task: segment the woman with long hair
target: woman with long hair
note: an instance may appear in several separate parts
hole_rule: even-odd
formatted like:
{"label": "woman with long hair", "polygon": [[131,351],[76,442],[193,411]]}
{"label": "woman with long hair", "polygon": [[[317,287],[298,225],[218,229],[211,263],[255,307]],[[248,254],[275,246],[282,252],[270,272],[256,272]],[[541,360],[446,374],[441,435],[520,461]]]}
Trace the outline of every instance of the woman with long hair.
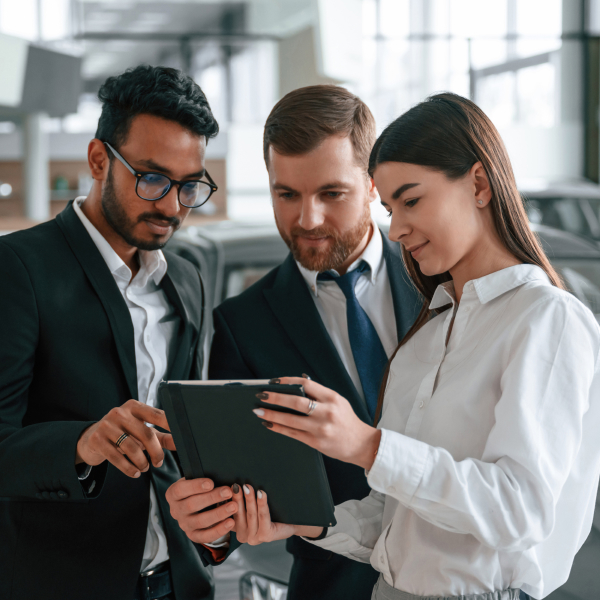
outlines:
{"label": "woman with long hair", "polygon": [[[423,296],[422,312],[388,364],[380,399],[380,419],[375,427],[360,421],[344,398],[306,378],[280,378],[281,383],[301,383],[310,399],[270,393],[256,413],[272,431],[295,438],[332,457],[364,467],[372,492],[366,499],[348,501],[336,507],[336,525],[328,529],[271,523],[266,492],[248,487],[234,497],[240,507],[234,518],[238,540],[252,544],[299,535],[326,549],[373,565],[381,574],[372,596],[376,599],[465,598],[481,600],[514,600],[521,597],[543,598],[566,581],[576,552],[590,532],[600,469],[599,326],[591,312],[566,290],[529,226],[506,150],[494,125],[474,103],[448,92],[428,98],[389,125],[378,139],[371,154],[369,170],[391,219],[389,239],[401,242],[404,260],[414,283]],[[311,414],[305,417],[270,410],[269,405],[288,407]]]}

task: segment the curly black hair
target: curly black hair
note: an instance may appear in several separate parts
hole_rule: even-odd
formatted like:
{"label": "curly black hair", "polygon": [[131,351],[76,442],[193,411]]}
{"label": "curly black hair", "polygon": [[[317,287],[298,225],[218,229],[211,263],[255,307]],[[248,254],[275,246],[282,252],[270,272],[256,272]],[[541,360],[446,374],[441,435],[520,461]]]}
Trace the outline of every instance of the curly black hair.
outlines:
{"label": "curly black hair", "polygon": [[133,118],[141,114],[148,114],[175,122],[195,134],[205,136],[207,141],[218,134],[219,128],[204,94],[200,87],[188,76],[176,69],[159,66],[140,65],[117,76],[109,77],[102,85],[97,95],[102,104],[102,110],[95,137],[118,148],[126,141]]}

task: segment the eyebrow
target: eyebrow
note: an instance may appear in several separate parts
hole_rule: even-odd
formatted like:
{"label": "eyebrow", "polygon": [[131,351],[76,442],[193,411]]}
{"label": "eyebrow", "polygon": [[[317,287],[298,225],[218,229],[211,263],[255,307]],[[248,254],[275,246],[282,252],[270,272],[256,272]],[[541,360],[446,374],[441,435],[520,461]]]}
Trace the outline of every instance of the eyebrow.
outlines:
{"label": "eyebrow", "polygon": [[392,199],[396,200],[406,191],[416,186],[421,185],[418,183],[408,183],[403,185],[394,191],[392,195]]}
{"label": "eyebrow", "polygon": [[[333,189],[342,188],[346,188],[350,187],[348,183],[345,183],[341,181],[335,181],[325,184],[317,189],[318,192],[325,191]],[[292,192],[296,192],[298,191],[284,184],[278,183],[276,181],[273,185],[273,189],[281,189],[286,190]]]}
{"label": "eyebrow", "polygon": [[[170,176],[172,174],[169,169],[156,163],[151,159],[143,159],[136,162],[153,171],[157,171],[166,174]],[[202,169],[201,171],[187,175],[182,178],[182,181],[187,179],[196,178],[201,178],[206,174],[206,169]]]}

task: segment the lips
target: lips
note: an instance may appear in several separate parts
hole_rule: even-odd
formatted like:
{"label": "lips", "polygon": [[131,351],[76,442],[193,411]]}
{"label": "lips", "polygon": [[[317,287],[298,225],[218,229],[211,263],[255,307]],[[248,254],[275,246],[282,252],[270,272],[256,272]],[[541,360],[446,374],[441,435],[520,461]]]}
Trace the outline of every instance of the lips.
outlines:
{"label": "lips", "polygon": [[163,236],[166,235],[171,231],[172,225],[158,222],[154,221],[146,220],[146,224],[152,233]]}
{"label": "lips", "polygon": [[406,250],[411,254],[414,259],[417,259],[418,255],[422,252],[420,251],[429,243],[428,241],[421,244],[417,244],[409,247],[406,247]]}

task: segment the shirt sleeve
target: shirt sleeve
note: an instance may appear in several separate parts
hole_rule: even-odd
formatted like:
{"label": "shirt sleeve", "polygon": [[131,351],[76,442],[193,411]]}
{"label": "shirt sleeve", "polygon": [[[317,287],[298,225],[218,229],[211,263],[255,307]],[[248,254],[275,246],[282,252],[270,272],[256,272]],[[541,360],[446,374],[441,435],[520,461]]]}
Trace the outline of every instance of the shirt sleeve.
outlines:
{"label": "shirt sleeve", "polygon": [[329,527],[326,537],[320,540],[303,539],[320,547],[360,562],[369,563],[373,549],[381,534],[385,495],[374,490],[367,497],[361,500],[349,500],[335,507],[336,526]]}
{"label": "shirt sleeve", "polygon": [[469,458],[457,462],[449,452],[389,430],[384,430],[376,460],[369,473],[368,482],[373,489],[391,496],[429,522],[445,530],[471,535],[488,547],[510,551],[523,551],[545,540],[553,530],[558,499],[577,457],[582,441],[583,424],[588,410],[592,385],[596,385],[600,332],[594,318],[578,301],[565,296],[537,301],[513,328],[514,333],[504,355],[499,357],[504,366],[500,384],[501,395],[495,409],[495,424],[490,433],[481,459]]}

